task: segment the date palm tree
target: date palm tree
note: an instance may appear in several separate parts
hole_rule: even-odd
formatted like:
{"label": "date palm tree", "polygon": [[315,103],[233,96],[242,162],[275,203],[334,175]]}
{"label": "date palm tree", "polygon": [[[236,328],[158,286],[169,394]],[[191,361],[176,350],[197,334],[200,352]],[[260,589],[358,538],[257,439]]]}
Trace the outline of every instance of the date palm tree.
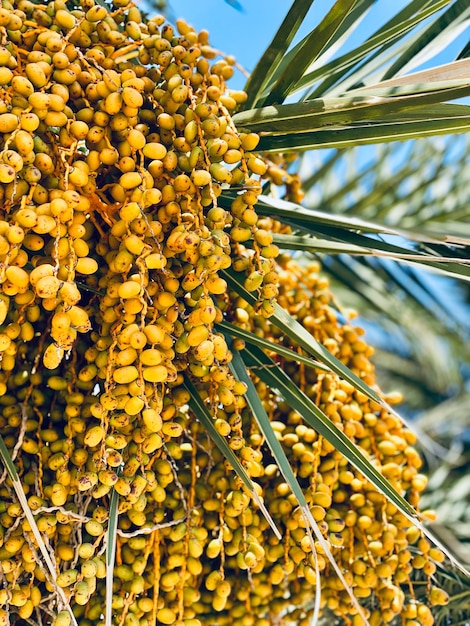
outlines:
{"label": "date palm tree", "polygon": [[[1,460],[5,468],[1,482],[0,623],[150,626],[154,624],[259,626],[326,621],[342,624],[464,624],[470,620],[470,582],[462,547],[468,536],[464,472],[469,452],[457,440],[469,425],[464,413],[469,357],[466,349],[470,238],[466,219],[470,78],[469,42],[464,42],[453,61],[422,67],[423,58],[434,60],[468,26],[470,11],[467,0],[413,0],[357,44],[358,25],[367,13],[381,13],[377,0],[335,0],[302,39],[296,38],[315,0],[295,0],[246,82],[245,93],[224,91],[234,60],[218,60],[207,39],[180,20],[174,29],[159,18],[149,22],[133,4],[53,1],[46,8],[21,0],[0,10],[4,93],[0,117],[4,258],[2,262]],[[401,387],[405,401],[396,412],[397,396],[380,392],[362,331],[354,326],[354,308],[369,331],[378,329],[376,361],[381,387]],[[416,423],[433,489],[419,500],[426,481],[407,416],[424,409]],[[446,508],[451,528],[431,525],[426,507]],[[20,297],[28,290],[35,309]]]}

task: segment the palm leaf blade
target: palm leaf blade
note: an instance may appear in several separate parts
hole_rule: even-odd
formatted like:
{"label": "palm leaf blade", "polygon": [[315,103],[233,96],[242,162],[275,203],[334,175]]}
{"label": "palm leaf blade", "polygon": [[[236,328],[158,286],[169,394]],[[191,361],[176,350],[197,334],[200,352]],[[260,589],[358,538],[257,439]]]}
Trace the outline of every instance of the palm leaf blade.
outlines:
{"label": "palm leaf blade", "polygon": [[[322,362],[341,377],[349,382],[356,388],[366,395],[370,399],[386,408],[386,404],[379,394],[373,390],[322,346],[304,327],[293,318],[280,306],[276,305],[275,313],[270,318],[273,324],[274,324],[291,339],[310,354]],[[244,288],[243,283],[234,271],[228,270],[224,270],[227,281],[237,292],[241,296],[248,302],[252,304],[256,302],[255,296]]]}
{"label": "palm leaf blade", "polygon": [[119,516],[119,496],[116,490],[113,488],[110,501],[109,517],[107,533],[106,554],[106,593],[105,622],[106,626],[111,626],[113,613],[112,604],[115,559],[116,555],[117,533],[118,520]]}
{"label": "palm leaf blade", "polygon": [[[311,514],[301,488],[297,480],[287,457],[276,436],[253,383],[248,375],[243,359],[238,351],[234,351],[231,368],[238,378],[247,384],[247,399],[251,410],[269,446],[279,468],[286,481],[299,504],[306,521],[310,524],[315,535],[320,542],[329,560],[332,564],[339,578],[342,582],[356,608],[363,617],[367,626],[368,622],[352,590],[345,580],[341,570],[332,554]],[[320,609],[321,579],[316,561],[316,587],[315,608],[313,618],[315,622],[318,618]],[[316,554],[315,546],[310,536],[313,553]]]}
{"label": "palm leaf blade", "polygon": [[470,280],[470,268],[467,259],[450,258],[443,256],[436,256],[423,253],[413,253],[402,247],[390,244],[385,242],[349,232],[345,232],[343,236],[339,233],[335,235],[341,242],[322,240],[306,236],[278,235],[274,236],[274,242],[282,249],[302,250],[313,254],[318,253],[334,254],[367,255],[376,256],[393,259],[404,262],[432,268],[438,272],[465,280]]}
{"label": "palm leaf blade", "polygon": [[305,71],[319,56],[328,44],[342,24],[351,10],[357,2],[357,0],[337,0],[329,12],[322,21],[303,41],[297,52],[290,63],[280,75],[263,102],[264,105],[283,102],[292,90]]}
{"label": "palm leaf blade", "polygon": [[314,1],[315,0],[295,0],[293,4],[282,23],[272,41],[262,56],[251,74],[245,86],[248,97],[244,108],[255,106],[265,85],[275,73],[290,44]]}
{"label": "palm leaf blade", "polygon": [[[288,133],[306,133],[328,126],[345,126],[367,121],[372,123],[376,120],[403,119],[403,113],[413,119],[420,120],[431,120],[468,117],[470,108],[464,105],[441,104],[443,100],[463,97],[470,94],[470,84],[468,79],[431,84],[400,87],[393,85],[387,88],[380,85],[369,88],[366,92],[359,90],[341,98],[327,98],[294,104],[270,106],[243,112],[237,115],[237,121],[240,125],[264,136],[275,135],[284,135]],[[456,63],[465,63],[470,69],[470,62],[465,61]]]}
{"label": "palm leaf blade", "polygon": [[[297,89],[302,90],[324,79],[314,91],[308,95],[309,99],[328,93],[332,85],[337,83],[341,84],[341,79],[352,72],[352,82],[360,82],[361,68],[354,70],[354,66],[368,57],[376,49],[374,57],[380,58],[384,52],[421,22],[448,4],[450,0],[441,0],[428,6],[430,2],[424,3],[420,0],[415,0],[395,16],[361,45],[316,69],[304,75],[297,84]],[[373,65],[370,60],[367,65]]]}
{"label": "palm leaf blade", "polygon": [[319,361],[315,361],[310,358],[283,346],[269,341],[253,333],[240,328],[233,324],[226,322],[221,322],[217,324],[219,329],[233,337],[242,339],[251,344],[264,349],[270,350],[283,357],[311,367],[325,371],[329,371],[329,368]]}
{"label": "palm leaf blade", "polygon": [[253,499],[258,505],[277,537],[281,537],[280,533],[270,515],[254,489],[253,484],[245,469],[223,437],[217,431],[213,423],[213,419],[206,407],[196,388],[187,376],[185,378],[185,386],[190,394],[189,407],[201,421],[212,439],[224,456],[229,462],[251,495]]}
{"label": "palm leaf blade", "polygon": [[323,130],[285,135],[261,137],[259,149],[264,152],[294,152],[330,148],[341,149],[394,141],[403,141],[441,135],[464,133],[470,131],[470,115],[431,120],[403,121],[399,120],[395,121],[379,122],[372,124],[359,124],[352,128],[338,128],[332,127],[328,130]]}
{"label": "palm leaf blade", "polygon": [[339,451],[386,497],[397,506],[402,513],[408,517],[417,518],[417,514],[411,506],[390,484],[346,436],[329,419],[291,380],[275,362],[264,354],[260,349],[251,346],[246,348],[246,361],[249,367],[253,369],[257,376],[273,389],[277,390],[284,399],[295,410],[300,413],[308,424],[324,437]]}
{"label": "palm leaf blade", "polygon": [[440,38],[445,39],[444,48],[446,43],[451,41],[458,35],[458,31],[465,27],[470,15],[470,9],[467,0],[455,0],[450,7],[431,24],[427,27],[421,35],[413,42],[387,70],[383,78],[385,79],[393,77],[401,70],[402,71],[411,65],[416,63],[418,59],[422,59],[427,50],[431,49],[434,55],[441,46],[439,42]]}

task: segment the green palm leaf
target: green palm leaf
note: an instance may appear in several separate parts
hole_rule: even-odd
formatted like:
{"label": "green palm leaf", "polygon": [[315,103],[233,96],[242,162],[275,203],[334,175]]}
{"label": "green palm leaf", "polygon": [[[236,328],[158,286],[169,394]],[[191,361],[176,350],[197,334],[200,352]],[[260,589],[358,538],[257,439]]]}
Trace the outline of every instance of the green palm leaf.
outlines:
{"label": "green palm leaf", "polygon": [[349,128],[332,128],[328,130],[322,130],[290,134],[285,136],[277,135],[262,137],[259,146],[260,150],[267,152],[295,152],[309,150],[332,148],[342,149],[365,145],[395,141],[402,141],[433,136],[470,132],[470,112],[463,116],[447,115],[439,117],[434,113],[434,119],[430,120],[424,112],[425,119],[413,120],[391,119],[374,123],[361,123]]}
{"label": "green palm leaf", "polygon": [[418,519],[415,511],[404,498],[400,495],[346,436],[331,421],[315,404],[311,399],[296,386],[285,372],[271,359],[264,354],[260,349],[250,345],[244,351],[244,357],[249,368],[272,389],[277,391],[292,408],[301,414],[305,421],[320,434],[324,437],[354,465],[367,479],[408,518]]}
{"label": "green palm leaf", "polygon": [[[263,405],[249,376],[242,358],[239,352],[234,351],[231,368],[237,377],[247,385],[247,399],[251,410],[261,430],[281,472],[298,502],[307,523],[307,528],[311,527],[314,534],[319,542],[357,610],[367,624],[367,620],[351,588],[347,583],[344,577],[309,510],[307,502],[286,456],[275,434]],[[318,619],[320,609],[321,579],[316,558],[316,584],[315,607],[313,618],[314,624]],[[316,550],[311,536],[312,552],[316,555]]]}
{"label": "green palm leaf", "polygon": [[[362,392],[370,399],[378,403],[385,408],[388,408],[386,403],[377,392],[372,389],[350,370],[345,366],[325,348],[300,324],[281,307],[277,304],[275,311],[271,318],[271,322],[275,325],[293,341],[313,356],[321,361],[342,378],[351,383],[354,387]],[[241,296],[248,302],[254,304],[256,300],[255,296],[244,288],[242,279],[232,270],[225,270],[224,274],[229,285]]]}
{"label": "green palm leaf", "polygon": [[334,98],[329,97],[293,104],[268,106],[241,112],[235,115],[235,121],[241,126],[265,136],[312,132],[326,126],[346,127],[361,122],[396,118],[398,113],[410,113],[417,120],[436,119],[468,116],[468,107],[461,105],[439,105],[443,99],[453,99],[466,96],[470,93],[470,84],[468,79],[469,61],[465,59],[443,66],[442,70],[421,72],[403,79],[396,79],[365,88],[352,91],[346,95]]}
{"label": "green palm leaf", "polygon": [[269,350],[283,357],[297,362],[304,365],[325,371],[330,371],[328,367],[319,361],[314,360],[302,354],[289,349],[284,346],[269,341],[249,331],[242,329],[235,325],[227,322],[221,322],[216,326],[225,333],[233,337],[239,338],[255,346]]}
{"label": "green palm leaf", "polygon": [[[464,347],[469,330],[464,317],[455,315],[465,306],[463,299],[468,292],[464,284],[452,285],[442,279],[437,283],[438,288],[429,292],[429,278],[424,271],[428,263],[420,264],[421,258],[411,262],[408,269],[403,264],[392,263],[390,259],[400,260],[400,251],[381,247],[396,244],[413,255],[424,255],[433,263],[439,256],[457,264],[449,270],[455,278],[467,280],[469,231],[465,218],[468,214],[467,189],[461,173],[468,167],[468,139],[462,136],[446,141],[429,140],[399,145],[391,144],[368,152],[366,161],[362,155],[364,149],[336,152],[322,165],[320,179],[316,176],[319,169],[310,156],[303,158],[309,211],[322,210],[327,218],[338,219],[338,228],[320,217],[321,223],[307,225],[304,219],[292,223],[300,239],[314,234],[319,240],[318,250],[309,250],[323,259],[324,267],[333,278],[333,287],[343,305],[359,309],[366,324],[385,327],[385,338],[376,349],[375,362],[382,380],[403,390],[408,405],[426,407],[464,389],[463,373],[469,360]],[[270,198],[260,212],[272,216],[276,211]],[[368,254],[367,239],[378,240],[381,253],[372,242],[373,254]],[[373,233],[372,222],[383,226],[383,238]],[[451,293],[461,294],[456,305],[449,305]],[[286,242],[286,247],[295,247],[296,239]],[[307,249],[299,239],[299,249]],[[355,255],[361,248],[366,255]],[[389,237],[394,228],[396,236]],[[353,222],[358,225],[354,233]]]}
{"label": "green palm leaf", "polygon": [[359,0],[337,0],[320,24],[298,45],[294,54],[284,71],[279,72],[277,79],[272,87],[268,96],[263,100],[263,104],[267,105],[275,103],[281,103],[288,97],[296,83],[301,77],[309,66],[319,57],[333,38],[350,12]]}
{"label": "green palm leaf", "polygon": [[466,0],[456,0],[448,9],[426,28],[387,70],[384,75],[383,79],[391,78],[404,69],[414,64],[417,57],[421,58],[428,52],[434,55],[439,48],[445,48],[447,44],[451,42],[466,25],[470,16],[470,8]]}
{"label": "green palm leaf", "polygon": [[[257,208],[259,213],[270,216],[274,215],[293,227],[299,234],[286,235],[282,234],[274,236],[274,241],[280,248],[308,252],[315,254],[343,254],[384,257],[435,269],[440,273],[468,280],[470,276],[469,261],[452,247],[442,247],[439,255],[429,246],[434,243],[439,243],[439,239],[451,243],[453,234],[439,234],[395,229],[358,218],[343,217],[306,209],[302,206],[261,195]],[[398,241],[402,241],[405,237],[411,240],[406,247],[385,241],[375,235],[392,235]],[[426,244],[427,248],[416,249],[414,242]],[[461,236],[458,243],[465,243]],[[321,234],[329,239],[320,239]]]}
{"label": "green palm leaf", "polygon": [[[444,274],[466,280],[470,280],[469,260],[456,257],[449,257],[420,253],[412,253],[401,247],[363,236],[348,233],[343,235],[344,239],[352,243],[338,243],[326,240],[318,240],[313,237],[285,235],[277,235],[274,239],[275,243],[282,249],[300,250],[312,253],[337,254],[346,253],[350,255],[371,255],[383,258],[388,258],[425,267],[431,267]],[[336,239],[342,239],[342,234],[337,232]]]}
{"label": "green palm leaf", "polygon": [[253,484],[245,469],[223,437],[217,431],[213,423],[213,417],[205,405],[196,388],[189,378],[185,377],[185,386],[190,394],[189,407],[203,424],[209,435],[224,456],[230,463],[234,470],[242,481],[255,502],[259,507],[271,527],[278,538],[281,537],[280,533],[265,506],[254,489]]}
{"label": "green palm leaf", "polygon": [[106,626],[111,626],[113,613],[112,608],[112,603],[115,559],[116,555],[117,531],[119,512],[119,495],[114,488],[111,494],[108,525],[106,537],[106,595],[105,622]]}
{"label": "green palm leaf", "polygon": [[[401,55],[406,55],[410,47],[419,40],[424,48],[434,43],[433,32],[428,32],[428,37],[421,37],[428,27],[427,22],[429,17],[451,3],[451,0],[444,0],[440,2],[417,0],[406,7],[364,44],[364,51],[373,52],[368,56],[362,56],[361,61],[356,68],[352,62],[347,73],[341,73],[335,79],[335,67],[322,83],[309,92],[308,97],[313,98],[323,94],[338,95],[363,84],[367,85],[378,80],[382,80],[389,66]],[[415,56],[409,58],[410,67],[415,67],[421,63],[423,53],[420,47],[415,47]],[[460,29],[460,19],[457,15],[454,35],[457,36]],[[436,54],[440,48],[437,44],[433,49]],[[449,32],[453,26],[449,24]],[[435,21],[440,19],[438,14]],[[382,45],[382,37],[385,41]],[[361,50],[362,46],[357,49]]]}
{"label": "green palm leaf", "polygon": [[[370,9],[370,3],[338,0],[319,24],[280,61],[281,50],[285,50],[298,27],[300,17],[305,14],[306,6],[295,3],[273,43],[268,48],[248,87],[257,86],[245,105],[245,110],[233,117],[238,125],[262,134],[260,146],[261,151],[301,151],[322,148],[345,148],[355,145],[378,143],[457,132],[467,132],[469,128],[468,107],[445,105],[441,103],[470,94],[466,59],[437,70],[437,75],[430,77],[433,70],[395,79],[350,92],[351,88],[364,82],[384,61],[383,56],[392,58],[398,55],[396,62],[384,75],[385,80],[392,77],[405,65],[414,65],[434,42],[437,36],[454,37],[465,22],[469,9],[459,0],[413,37],[413,44],[404,41],[398,53],[392,48],[394,43],[449,3],[445,0],[433,3],[418,1],[402,11],[363,44],[343,56],[307,73],[332,42],[336,43],[349,32],[344,20],[354,23]],[[295,92],[317,82],[323,75],[338,82],[333,96],[324,97],[329,89],[325,86],[311,93],[306,102],[284,105],[284,101]],[[375,50],[376,60],[368,60],[362,68],[355,66]],[[260,97],[262,85],[267,85],[264,96]],[[269,78],[275,71],[276,81]],[[322,130],[327,125],[328,133]]]}
{"label": "green palm leaf", "polygon": [[[355,64],[362,62],[373,53],[372,59],[381,59],[380,55],[384,53],[416,26],[447,5],[450,0],[442,0],[434,2],[424,2],[420,0],[414,0],[362,44],[350,51],[324,64],[305,74],[296,87],[301,90],[312,87],[320,81],[322,82],[305,96],[310,99],[328,93],[333,85],[338,82],[340,88],[345,85],[344,79],[348,76],[348,83],[354,84],[362,81],[361,72],[372,70],[373,61],[369,59],[366,65],[355,69]],[[376,62],[378,67],[383,61]]]}
{"label": "green palm leaf", "polygon": [[299,413],[309,425],[322,435],[356,467],[374,486],[381,493],[398,508],[401,513],[415,525],[437,546],[442,550],[453,563],[457,567],[466,575],[470,577],[470,573],[462,563],[437,539],[432,532],[421,523],[416,512],[404,498],[392,487],[387,479],[382,476],[375,467],[356,447],[300,389],[292,381],[287,374],[259,349],[255,347],[249,347],[245,349],[247,366],[253,369],[257,376],[272,389],[277,391],[291,407]]}
{"label": "green palm leaf", "polygon": [[287,14],[278,31],[270,44],[258,62],[255,68],[251,74],[246,84],[245,89],[248,95],[247,101],[244,106],[248,108],[256,104],[264,87],[276,73],[285,54],[295,35],[303,21],[314,0],[295,0],[290,10]]}

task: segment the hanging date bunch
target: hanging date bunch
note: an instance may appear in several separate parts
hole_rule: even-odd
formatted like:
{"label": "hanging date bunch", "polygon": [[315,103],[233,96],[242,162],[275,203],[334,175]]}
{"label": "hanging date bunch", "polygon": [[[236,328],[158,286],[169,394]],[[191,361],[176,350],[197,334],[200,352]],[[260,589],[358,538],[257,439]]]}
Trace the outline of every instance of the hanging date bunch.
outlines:
{"label": "hanging date bunch", "polygon": [[[264,180],[285,184],[289,178],[278,166],[257,154],[258,135],[237,129],[231,117],[246,95],[225,86],[233,73],[233,59],[221,57],[209,45],[207,32],[197,33],[181,20],[174,28],[161,17],[146,19],[134,5],[118,0],[108,6],[85,0],[75,5],[58,0],[46,4],[3,0],[0,14],[0,429],[10,462],[21,482],[24,498],[19,498],[6,461],[0,487],[0,624],[102,625],[108,622],[126,626],[172,625],[267,626],[280,623],[308,624],[320,576],[322,609],[347,624],[398,622],[410,626],[433,624],[430,605],[446,603],[446,595],[430,579],[443,555],[323,437],[251,370],[251,381],[302,489],[324,541],[310,540],[296,500],[278,468],[246,399],[248,385],[234,374],[227,324],[280,346],[297,350],[270,320],[278,303],[369,386],[375,384],[370,352],[359,329],[338,323],[326,280],[318,275],[318,267],[303,267],[279,251],[272,238],[287,227],[255,211]],[[331,372],[286,360],[282,365],[292,379],[415,507],[425,486],[414,437],[395,416]],[[256,500],[224,454],[217,436],[225,443],[253,484]],[[194,408],[195,393],[215,435]],[[227,279],[235,274],[244,290],[240,294]],[[345,580],[332,568],[326,553],[332,554]],[[233,202],[221,201],[227,191],[235,192]],[[243,341],[234,338],[233,350],[243,349]],[[43,541],[51,566],[44,566]]]}

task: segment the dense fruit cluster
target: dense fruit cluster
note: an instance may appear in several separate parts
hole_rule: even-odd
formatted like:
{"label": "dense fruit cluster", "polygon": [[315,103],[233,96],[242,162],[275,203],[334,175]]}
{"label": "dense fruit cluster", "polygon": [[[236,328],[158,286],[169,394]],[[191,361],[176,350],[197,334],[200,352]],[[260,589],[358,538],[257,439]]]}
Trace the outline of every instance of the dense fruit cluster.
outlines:
{"label": "dense fruit cluster", "polygon": [[[323,343],[369,383],[374,382],[369,349],[355,329],[337,323],[324,279],[278,257],[272,234],[282,225],[258,216],[255,209],[263,175],[285,183],[281,169],[256,155],[257,135],[237,131],[230,116],[246,96],[225,87],[234,70],[232,58],[216,59],[205,32],[197,33],[180,21],[176,31],[159,17],[146,21],[135,6],[116,0],[111,8],[85,0],[73,10],[62,0],[44,5],[3,0],[0,10],[0,392],[0,429],[23,483],[29,505],[55,559],[58,585],[64,589],[81,626],[101,624],[105,591],[105,547],[111,490],[120,497],[113,607],[116,625],[145,626],[154,624],[260,626],[276,623],[279,616],[302,625],[316,578],[311,551],[296,505],[267,451],[246,405],[244,384],[234,379],[228,367],[232,355],[216,324],[226,319],[276,342],[283,341],[269,321],[276,299]],[[403,615],[406,626],[431,625],[430,609],[413,598],[411,580],[418,569],[427,581],[442,557],[320,437],[258,380],[257,388],[312,507],[312,511],[355,593],[368,607],[372,625]],[[411,432],[335,376],[285,363],[293,378],[416,505],[425,483]],[[0,484],[0,623],[69,624],[42,563],[31,530],[5,472]],[[189,408],[184,376],[189,376],[213,413],[215,426],[244,464],[284,536],[279,542]],[[356,611],[318,548],[325,606],[348,621]],[[246,289],[258,295],[254,308],[230,291],[220,271],[231,266],[242,274]],[[220,207],[217,200],[224,188],[241,189],[228,211]],[[434,603],[446,600],[440,590],[427,589]]]}

